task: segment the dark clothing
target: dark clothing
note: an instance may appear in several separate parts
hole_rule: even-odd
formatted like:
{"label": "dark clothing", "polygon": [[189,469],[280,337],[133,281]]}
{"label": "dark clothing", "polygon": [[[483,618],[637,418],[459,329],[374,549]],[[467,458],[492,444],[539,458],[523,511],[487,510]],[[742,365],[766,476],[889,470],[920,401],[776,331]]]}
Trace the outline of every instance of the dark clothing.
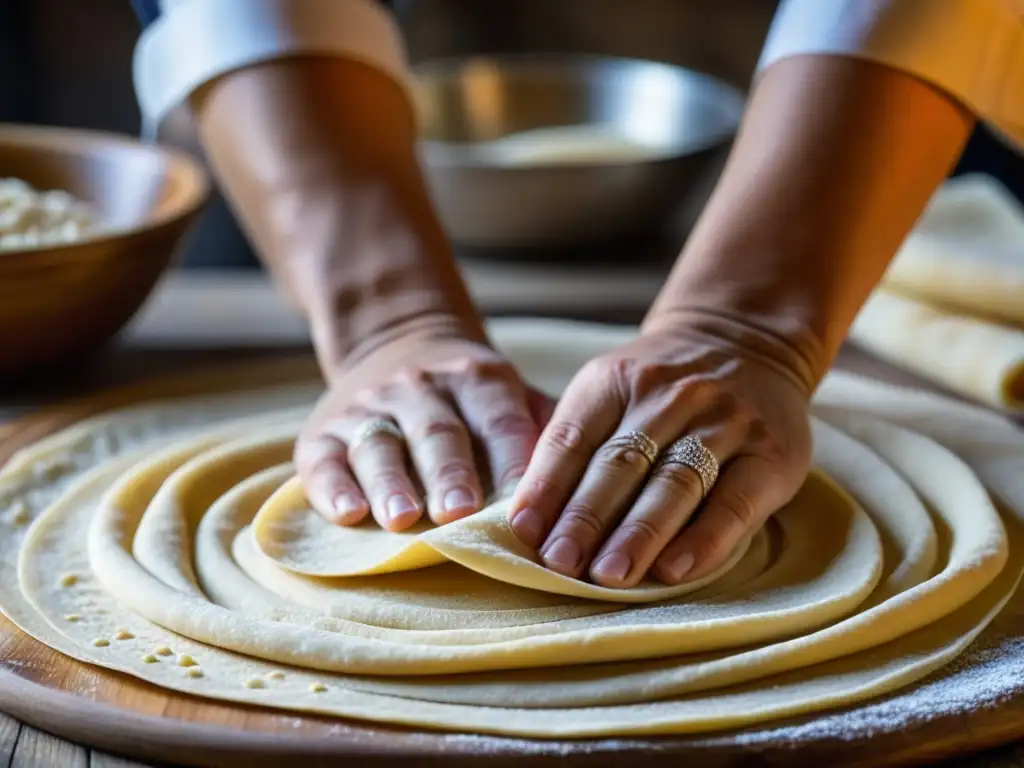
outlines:
{"label": "dark clothing", "polygon": [[[144,29],[158,19],[161,14],[160,0],[130,0],[133,9]],[[378,0],[388,7],[394,6],[392,0]]]}

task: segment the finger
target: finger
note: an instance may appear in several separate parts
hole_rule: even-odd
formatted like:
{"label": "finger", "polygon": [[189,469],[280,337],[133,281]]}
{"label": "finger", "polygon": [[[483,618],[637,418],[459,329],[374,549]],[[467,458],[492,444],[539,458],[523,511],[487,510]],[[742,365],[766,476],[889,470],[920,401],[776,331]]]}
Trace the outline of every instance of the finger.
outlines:
{"label": "finger", "polygon": [[488,463],[492,485],[495,491],[500,494],[515,488],[525,472],[541,431],[530,409],[525,389],[519,381],[498,378],[482,381],[457,389],[456,394],[459,408],[471,433],[483,447]]}
{"label": "finger", "polygon": [[330,522],[346,525],[359,524],[369,513],[370,507],[361,489],[353,476],[347,461],[347,447],[343,442],[332,436],[321,434],[301,435],[297,442],[294,457],[298,472],[303,481],[307,498],[315,509]]}
{"label": "finger", "polygon": [[651,467],[652,459],[637,449],[628,432],[620,432],[608,440],[597,450],[580,483],[556,521],[540,550],[541,558],[545,566],[555,571],[574,578],[580,575],[603,539],[614,526],[619,516]]}
{"label": "finger", "polygon": [[742,540],[762,526],[769,516],[790,499],[794,491],[788,472],[781,471],[775,463],[761,457],[748,455],[735,459],[723,473],[691,526],[683,530],[664,550],[655,562],[653,573],[665,583],[674,584],[702,577],[722,565]]}
{"label": "finger", "polygon": [[373,434],[353,444],[351,440],[365,420],[345,419],[329,422],[323,429],[339,437],[349,445],[347,459],[369,503],[374,518],[382,528],[392,531],[404,530],[419,520],[422,515],[422,504],[408,469],[405,449],[401,439],[385,432]]}
{"label": "finger", "polygon": [[545,428],[551,419],[555,409],[555,400],[546,394],[538,390],[532,388],[528,388],[527,393],[527,403],[533,418],[540,430]]}
{"label": "finger", "polygon": [[[617,432],[597,450],[578,486],[558,518],[541,549],[542,560],[548,568],[575,578],[585,571],[604,541],[615,528],[642,487],[660,450],[672,441],[704,405],[704,398],[689,397],[690,390],[685,387],[674,387],[660,393],[654,393],[642,404],[627,414]],[[627,437],[631,431],[639,431],[651,438],[657,447],[653,457],[646,458]]]}
{"label": "finger", "polygon": [[[705,490],[696,469],[671,461],[658,463],[652,470],[642,490],[630,509],[600,549],[589,571],[594,583],[613,588],[626,588],[634,586],[644,577],[657,557],[691,518],[703,499]],[[688,433],[697,436],[720,464],[724,464],[742,447],[746,434],[745,425],[732,422],[696,429]]]}
{"label": "finger", "polygon": [[468,430],[456,410],[427,384],[403,389],[402,394],[390,402],[391,412],[405,435],[413,462],[426,491],[428,512],[432,520],[439,525],[467,516],[479,510],[483,500],[483,494],[473,454],[472,444]]}
{"label": "finger", "polygon": [[583,474],[594,452],[612,433],[620,421],[625,405],[607,378],[582,371],[570,384],[540,436],[534,453],[513,497],[509,515],[510,528],[522,542],[534,548],[541,546]]}

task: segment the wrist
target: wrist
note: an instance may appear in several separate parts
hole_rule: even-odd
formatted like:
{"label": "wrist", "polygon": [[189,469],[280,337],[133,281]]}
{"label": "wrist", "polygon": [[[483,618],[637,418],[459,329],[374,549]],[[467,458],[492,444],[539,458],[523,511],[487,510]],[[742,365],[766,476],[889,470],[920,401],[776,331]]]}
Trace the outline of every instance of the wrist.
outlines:
{"label": "wrist", "polygon": [[743,305],[742,301],[727,303],[719,301],[661,302],[653,308],[642,324],[642,332],[660,334],[682,338],[709,339],[742,357],[754,360],[776,371],[796,384],[809,398],[826,373],[834,355],[829,353],[816,333],[792,313],[761,303]]}
{"label": "wrist", "polygon": [[285,281],[290,284],[309,320],[317,355],[326,376],[345,370],[372,350],[411,333],[485,339],[481,321],[455,263],[454,255],[422,185],[378,177],[358,183],[348,180],[330,184],[326,190],[303,189],[304,226],[292,228],[288,258],[282,263]]}
{"label": "wrist", "polygon": [[416,133],[405,95],[387,75],[358,62],[328,57],[291,59],[250,67],[220,79],[196,99],[200,128],[207,151],[232,204],[262,259],[307,317],[325,375],[342,366],[358,350],[401,329],[425,326],[458,326],[464,334],[478,334],[480,325],[427,191],[416,153]]}
{"label": "wrist", "polygon": [[690,323],[695,315],[721,333],[743,338],[745,343],[770,348],[809,384],[817,384],[837,353],[853,321],[932,194],[952,166],[970,130],[971,118],[944,94],[896,70],[844,57],[799,55],[773,65],[758,79],[728,162],[651,317],[652,324]]}
{"label": "wrist", "polygon": [[338,321],[311,322],[311,332],[318,361],[326,380],[330,382],[346,374],[368,358],[383,355],[394,355],[396,365],[402,365],[412,352],[428,344],[466,341],[485,345],[489,343],[481,323],[475,318],[469,318],[444,310],[413,311],[407,310],[388,313],[378,306],[372,322],[365,323],[366,331],[358,336]]}
{"label": "wrist", "polygon": [[398,231],[392,231],[391,235],[374,241],[360,254],[345,249],[332,252],[332,257],[296,266],[307,274],[307,287],[302,303],[309,321],[316,354],[326,377],[330,378],[350,368],[363,358],[399,339],[416,336],[422,338],[461,338],[486,341],[482,321],[473,305],[450,254],[426,250],[426,244],[418,241],[409,251],[389,241]]}

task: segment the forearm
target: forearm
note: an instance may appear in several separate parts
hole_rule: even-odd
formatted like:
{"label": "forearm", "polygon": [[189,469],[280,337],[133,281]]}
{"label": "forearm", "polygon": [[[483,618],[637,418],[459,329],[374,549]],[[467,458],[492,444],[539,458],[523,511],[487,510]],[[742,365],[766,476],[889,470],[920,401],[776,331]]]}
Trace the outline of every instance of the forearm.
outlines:
{"label": "forearm", "polygon": [[263,260],[307,313],[321,365],[329,376],[395,332],[419,331],[482,337],[481,327],[427,193],[415,151],[415,128],[412,111],[402,90],[386,76],[366,66],[339,58],[294,58],[256,66],[224,77],[192,97],[200,135],[222,188]]}
{"label": "forearm", "polygon": [[646,327],[669,327],[688,314],[718,318],[716,332],[763,338],[765,344],[781,349],[805,387],[812,390],[834,358],[854,318],[926,204],[959,155],[974,122],[970,114],[944,94],[901,72],[852,59],[826,56],[802,56],[783,60],[767,70],[757,85],[725,171],[667,283],[645,323]]}

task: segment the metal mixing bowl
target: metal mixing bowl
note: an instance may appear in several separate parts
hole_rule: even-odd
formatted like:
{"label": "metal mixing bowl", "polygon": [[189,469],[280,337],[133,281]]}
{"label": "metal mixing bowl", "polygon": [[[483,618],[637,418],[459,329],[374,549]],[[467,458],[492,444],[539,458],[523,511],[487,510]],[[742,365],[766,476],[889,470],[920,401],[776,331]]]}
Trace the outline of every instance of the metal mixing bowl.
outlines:
{"label": "metal mixing bowl", "polygon": [[[572,56],[521,56],[430,62],[417,67],[418,94],[426,117],[422,154],[429,183],[442,219],[454,241],[466,246],[525,247],[593,242],[649,233],[662,227],[682,205],[701,204],[708,193],[707,175],[736,131],[745,101],[740,91],[710,76],[675,66],[639,60]],[[644,157],[584,164],[573,162],[525,166],[497,163],[479,144],[533,129],[554,126],[598,126],[645,148]]]}

